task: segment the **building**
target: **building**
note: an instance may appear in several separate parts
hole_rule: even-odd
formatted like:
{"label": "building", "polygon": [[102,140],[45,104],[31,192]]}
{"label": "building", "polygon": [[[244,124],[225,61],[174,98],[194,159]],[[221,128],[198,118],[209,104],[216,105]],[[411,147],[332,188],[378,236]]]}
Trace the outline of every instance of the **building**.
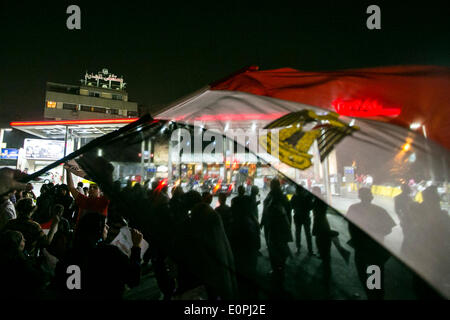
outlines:
{"label": "building", "polygon": [[123,78],[118,78],[116,75],[109,73],[108,69],[104,69],[96,74],[90,74],[86,73],[84,77],[81,81],[81,85],[70,85],[51,82],[47,82],[45,98],[44,116],[46,119],[59,120],[107,119],[134,117],[138,116],[138,103],[128,101],[128,94],[125,90],[126,83]]}
{"label": "building", "polygon": [[[126,84],[123,78],[110,73],[107,68],[96,74],[86,72],[80,85],[75,85],[47,82],[44,107],[44,120],[32,121],[18,121],[10,123],[11,128],[21,131],[24,138],[23,143],[14,150],[8,145],[8,150],[4,144],[1,150],[0,166],[7,166],[14,167],[29,173],[33,173],[45,167],[53,162],[78,149],[93,139],[116,130],[125,125],[136,120],[138,115],[138,103],[128,101],[128,94],[125,90]],[[64,181],[63,165],[59,165],[41,177],[41,182],[47,182],[60,183]]]}

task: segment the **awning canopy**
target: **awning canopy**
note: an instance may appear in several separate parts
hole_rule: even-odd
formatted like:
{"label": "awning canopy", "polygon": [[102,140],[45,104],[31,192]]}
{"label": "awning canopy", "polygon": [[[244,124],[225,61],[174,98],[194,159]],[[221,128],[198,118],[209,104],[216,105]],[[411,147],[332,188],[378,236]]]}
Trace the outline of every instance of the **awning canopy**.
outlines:
{"label": "awning canopy", "polygon": [[11,127],[41,138],[48,139],[64,139],[67,131],[72,137],[81,138],[96,138],[116,130],[121,127],[136,120],[138,118],[126,118],[124,119],[101,119],[79,120],[66,120],[44,121],[19,121],[10,123]]}

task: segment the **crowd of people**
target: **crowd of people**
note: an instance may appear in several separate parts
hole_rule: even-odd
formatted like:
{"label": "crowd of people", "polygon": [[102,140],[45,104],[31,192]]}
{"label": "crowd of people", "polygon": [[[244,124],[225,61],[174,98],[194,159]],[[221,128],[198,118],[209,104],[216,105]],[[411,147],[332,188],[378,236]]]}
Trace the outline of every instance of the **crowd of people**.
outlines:
{"label": "crowd of people", "polygon": [[[150,264],[163,299],[205,299],[212,300],[257,299],[263,289],[258,280],[258,258],[261,254],[261,231],[267,245],[271,270],[271,295],[276,298],[283,297],[287,259],[292,255],[288,242],[295,242],[298,254],[301,250],[301,231],[304,230],[309,255],[320,257],[326,286],[331,282],[331,244],[333,243],[348,263],[349,253],[339,245],[338,232],[331,229],[327,216],[328,205],[321,199],[320,187],[313,188],[311,195],[303,186],[297,186],[296,192],[289,201],[276,177],[270,181],[270,190],[263,202],[259,200],[259,187],[252,186],[249,194],[244,186],[239,186],[237,195],[231,199],[231,206],[227,205],[227,193],[218,194],[219,206],[212,208],[213,197],[209,192],[185,191],[180,185],[173,188],[170,195],[166,179],[142,185],[129,183],[123,188],[118,180],[109,186],[89,185],[86,193],[81,182],[75,187],[71,173],[66,171],[67,184],[55,185],[43,184],[39,198],[35,196],[31,185],[13,184],[4,188],[0,206],[0,266],[2,282],[1,295],[7,298],[40,298],[49,296],[66,299],[121,299],[126,289],[139,285],[143,271]],[[377,251],[375,242],[355,226],[350,224],[350,233],[355,251],[355,263],[362,282],[365,286],[364,269],[368,264],[384,265],[389,255],[385,250]],[[376,218],[373,223],[376,232],[381,231],[381,238],[390,233],[395,224],[384,209],[371,204],[371,190],[362,188],[359,192],[361,203],[350,206],[348,213],[355,220]],[[111,243],[124,227],[130,230],[132,246],[129,256]],[[80,285],[75,289],[67,283],[74,265],[80,270]],[[376,299],[384,297],[380,290],[375,296],[369,291],[367,297]],[[149,243],[148,249],[141,253],[143,238]],[[9,172],[6,177],[1,183],[8,184],[13,177]],[[318,254],[313,251],[313,236]],[[263,208],[261,218],[258,209],[261,204]],[[361,217],[361,212],[368,212],[366,217]],[[295,231],[292,236],[292,223]]]}

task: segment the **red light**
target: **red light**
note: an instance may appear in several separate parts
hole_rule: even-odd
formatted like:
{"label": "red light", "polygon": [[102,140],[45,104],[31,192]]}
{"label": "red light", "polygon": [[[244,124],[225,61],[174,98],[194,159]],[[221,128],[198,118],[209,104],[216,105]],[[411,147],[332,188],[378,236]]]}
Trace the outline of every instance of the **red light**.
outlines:
{"label": "red light", "polygon": [[159,182],[157,188],[156,186],[156,190],[160,191],[163,188],[168,185],[168,179],[166,178],[164,179]]}
{"label": "red light", "polygon": [[119,119],[99,119],[77,120],[67,120],[45,121],[22,121],[10,122],[10,126],[38,126],[43,125],[41,126],[54,125],[78,125],[101,124],[111,124],[130,123],[135,121],[140,118],[121,118]]}
{"label": "red light", "polygon": [[[274,113],[272,114],[227,114],[209,115],[205,115],[192,119],[192,121],[206,121],[204,122],[213,121],[236,121],[259,120],[274,120],[283,116],[287,113]],[[186,116],[181,116],[175,119],[177,121],[182,121]]]}
{"label": "red light", "polygon": [[239,167],[238,161],[235,159],[233,162],[231,169],[234,170],[238,169]]}
{"label": "red light", "polygon": [[400,115],[401,109],[396,107],[389,107],[384,106],[381,102],[375,99],[355,99],[345,100],[338,98],[332,102],[332,105],[338,114],[353,117],[366,117],[385,116],[394,117]]}

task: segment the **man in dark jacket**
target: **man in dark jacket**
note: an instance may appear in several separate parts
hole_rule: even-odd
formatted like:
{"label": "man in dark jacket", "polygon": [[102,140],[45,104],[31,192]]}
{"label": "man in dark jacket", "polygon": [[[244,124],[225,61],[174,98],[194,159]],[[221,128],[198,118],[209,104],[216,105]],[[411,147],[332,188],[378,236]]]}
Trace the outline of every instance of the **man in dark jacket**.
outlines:
{"label": "man in dark jacket", "polygon": [[301,245],[301,231],[302,225],[305,230],[305,233],[308,250],[310,255],[313,255],[312,240],[311,232],[310,228],[311,224],[310,212],[312,208],[313,204],[313,198],[303,187],[297,186],[296,192],[291,199],[290,203],[292,208],[294,211],[295,237],[295,241],[298,255],[300,253]]}
{"label": "man in dark jacket", "polygon": [[230,238],[230,234],[233,216],[232,218],[232,211],[231,207],[226,204],[227,197],[227,193],[222,193],[219,193],[219,206],[215,208],[215,210],[219,215],[221,217],[225,232],[228,238]]}
{"label": "man in dark jacket", "polygon": [[246,195],[242,195],[233,199],[234,200],[231,208],[232,214],[232,220],[230,234],[229,238],[235,261],[240,298],[246,299],[257,298],[257,282],[255,278],[257,267],[257,259],[260,246],[260,234],[259,223],[252,210],[252,200],[250,196]]}
{"label": "man in dark jacket", "polygon": [[[392,229],[396,224],[385,209],[371,203],[373,196],[370,189],[366,188],[360,188],[359,193],[360,203],[353,204],[349,208],[346,216],[349,221],[349,232],[351,236],[351,241],[355,250],[355,263],[359,278],[367,294],[368,298],[378,300],[384,298],[384,265],[390,256],[389,252],[378,243],[383,243],[385,236],[391,233]],[[366,285],[367,277],[367,266],[375,265],[380,268],[381,276],[381,288],[376,290],[369,290]]]}
{"label": "man in dark jacket", "polygon": [[282,284],[284,280],[284,272],[286,260],[291,254],[287,243],[293,241],[291,230],[291,226],[290,205],[286,197],[282,192],[280,183],[278,179],[272,179],[270,186],[271,190],[264,201],[264,207],[261,225],[267,234],[267,242],[272,269],[275,282]]}

